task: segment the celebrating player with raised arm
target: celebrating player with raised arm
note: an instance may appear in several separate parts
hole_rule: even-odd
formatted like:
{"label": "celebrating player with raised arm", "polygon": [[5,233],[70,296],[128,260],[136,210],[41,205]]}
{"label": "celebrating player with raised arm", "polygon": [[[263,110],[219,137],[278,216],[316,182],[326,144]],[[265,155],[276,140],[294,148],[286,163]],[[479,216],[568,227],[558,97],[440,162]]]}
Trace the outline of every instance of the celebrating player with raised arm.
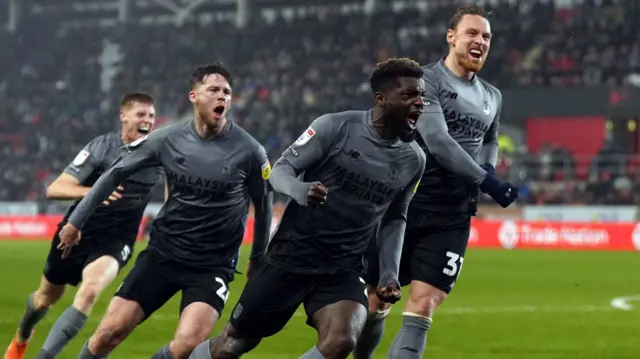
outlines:
{"label": "celebrating player with raised arm", "polygon": [[[451,20],[447,36],[449,52],[445,59],[423,67],[426,86],[425,109],[417,126],[420,136],[416,139],[427,156],[427,166],[416,194],[410,205],[399,279],[403,286],[411,284],[409,296],[404,310],[402,326],[389,350],[389,359],[420,359],[425,349],[427,332],[431,324],[434,310],[441,304],[453,287],[462,267],[470,233],[471,217],[476,214],[478,189],[488,194],[502,207],[507,207],[518,198],[518,188],[497,179],[494,174],[498,151],[498,134],[502,97],[500,91],[477,76],[487,57],[492,37],[490,25],[483,9],[475,5],[467,5],[459,8]],[[370,359],[381,338],[385,318],[389,311],[389,305],[371,298],[369,319],[354,353],[355,359]],[[367,277],[370,291],[374,291],[378,276],[376,252],[371,250],[370,265]]]}
{"label": "celebrating player with raised arm", "polygon": [[415,126],[423,107],[422,71],[417,63],[408,59],[392,59],[377,65],[370,78],[375,104],[369,111],[349,111],[324,115],[315,120],[296,142],[285,151],[274,167],[271,181],[275,191],[290,197],[279,225],[270,242],[264,266],[257,271],[247,284],[232,314],[230,321],[219,336],[200,345],[193,353],[191,359],[238,358],[258,345],[259,341],[280,331],[302,303],[305,307],[309,324],[318,331],[318,343],[301,358],[343,359],[349,355],[365,322],[367,301],[364,281],[361,277],[363,255],[380,222],[380,231],[377,242],[381,261],[381,273],[377,294],[384,300],[394,302],[400,299],[397,274],[407,209],[425,165],[425,154],[414,141]]}
{"label": "celebrating player with raised arm", "polygon": [[68,250],[79,240],[79,232],[89,215],[123,179],[145,168],[161,165],[166,173],[169,197],[154,222],[148,247],[139,255],[133,268],[115,295],[103,320],[80,354],[81,359],[105,357],[133,331],[135,327],[161,307],[177,292],[182,293],[178,328],[172,341],[153,355],[154,359],[183,359],[188,357],[194,347],[208,336],[220,315],[228,296],[228,285],[233,279],[248,213],[250,199],[255,209],[255,236],[249,265],[255,266],[260,263],[268,237],[271,223],[272,197],[268,180],[271,169],[264,148],[246,132],[226,117],[231,104],[232,91],[230,74],[221,64],[197,67],[191,77],[191,88],[189,98],[193,105],[194,118],[159,130],[135,143],[131,154],[112,166],[101,178],[72,214],[59,236]]}

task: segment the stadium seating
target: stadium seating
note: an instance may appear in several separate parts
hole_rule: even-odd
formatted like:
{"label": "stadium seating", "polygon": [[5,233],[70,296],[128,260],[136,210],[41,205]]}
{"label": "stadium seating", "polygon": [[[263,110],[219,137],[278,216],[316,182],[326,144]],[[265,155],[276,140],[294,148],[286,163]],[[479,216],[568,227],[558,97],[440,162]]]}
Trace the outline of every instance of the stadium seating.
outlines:
{"label": "stadium seating", "polygon": [[[454,6],[454,2],[434,2],[426,12],[404,7],[368,16],[357,8],[347,12],[339,9],[267,19],[259,16],[247,29],[237,29],[229,22],[200,23],[188,22],[183,26],[130,24],[125,27],[77,27],[54,16],[38,15],[36,25],[27,17],[13,34],[0,29],[0,46],[12,51],[0,51],[0,169],[0,200],[34,200],[42,197],[46,184],[93,136],[118,127],[117,101],[124,92],[134,90],[148,91],[158,98],[159,115],[174,122],[189,115],[190,105],[186,96],[189,72],[193,65],[219,59],[231,65],[236,75],[233,118],[261,141],[274,161],[286,145],[293,141],[309,122],[322,113],[353,108],[366,108],[371,100],[366,78],[376,60],[392,56],[409,56],[424,63],[437,60],[444,52],[444,31]],[[629,72],[640,72],[640,42],[636,6],[626,6],[624,1],[595,8],[588,2],[573,8],[557,8],[546,0],[527,5],[504,1],[495,7],[492,16],[495,36],[490,57],[482,76],[501,88],[516,86],[586,86],[620,83]],[[504,154],[508,160],[503,165],[503,175],[520,180],[525,187],[536,181],[564,181],[571,190],[558,202],[570,202],[578,198],[590,198],[579,190],[589,182],[605,180],[598,166],[572,153],[552,163],[552,178],[539,178],[538,169],[545,166],[545,154]],[[613,177],[637,176],[638,159],[617,157]],[[534,194],[522,200],[538,203],[552,199]],[[611,60],[621,53],[621,63]]]}

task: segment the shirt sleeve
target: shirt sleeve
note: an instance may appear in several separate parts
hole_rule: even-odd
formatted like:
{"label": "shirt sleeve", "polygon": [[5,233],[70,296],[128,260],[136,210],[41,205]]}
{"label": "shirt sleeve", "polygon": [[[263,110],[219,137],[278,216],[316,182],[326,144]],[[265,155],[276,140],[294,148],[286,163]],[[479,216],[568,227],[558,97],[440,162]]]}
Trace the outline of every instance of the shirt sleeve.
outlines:
{"label": "shirt sleeve", "polygon": [[63,172],[68,174],[77,179],[81,184],[90,177],[92,173],[99,169],[102,163],[107,146],[102,136],[92,140],[78,153],[72,162],[67,165]]}
{"label": "shirt sleeve", "polygon": [[426,145],[430,154],[446,169],[459,175],[463,176],[473,183],[480,184],[486,176],[486,171],[481,168],[475,161],[449,134],[448,129],[439,98],[439,93],[437,83],[429,76],[424,77],[426,88],[424,110],[416,125],[418,131]]}
{"label": "shirt sleeve", "polygon": [[267,156],[266,152],[262,146],[257,146],[251,160],[251,166],[247,184],[251,200],[254,207],[254,235],[251,253],[250,257],[253,258],[264,254],[270,233],[272,214],[273,197],[272,190],[269,180],[271,175],[271,166]]}
{"label": "shirt sleeve", "polygon": [[68,222],[78,229],[80,229],[95,210],[121,183],[134,173],[146,168],[160,166],[159,155],[160,148],[165,137],[161,134],[165,131],[155,131],[150,134],[126,146],[128,154],[121,155],[98,180],[87,194],[80,202],[70,216]]}
{"label": "shirt sleeve", "polygon": [[499,150],[499,136],[500,118],[502,107],[502,99],[500,95],[498,110],[491,125],[489,129],[485,135],[483,141],[482,149],[480,155],[480,163],[490,163],[495,167],[497,163]]}
{"label": "shirt sleeve", "polygon": [[377,246],[379,254],[379,265],[380,271],[379,282],[378,286],[384,286],[392,284],[399,286],[399,270],[406,226],[406,219],[409,205],[416,191],[425,168],[426,161],[424,154],[422,154],[419,169],[409,185],[398,193],[384,215],[377,238]]}
{"label": "shirt sleeve", "polygon": [[303,172],[313,169],[321,163],[327,156],[330,150],[333,137],[336,129],[335,122],[330,115],[323,115],[314,121],[296,141],[284,151],[279,160],[275,163],[271,177],[271,183],[275,191],[291,198],[301,205],[307,206],[307,194],[311,184],[300,181],[297,177]]}

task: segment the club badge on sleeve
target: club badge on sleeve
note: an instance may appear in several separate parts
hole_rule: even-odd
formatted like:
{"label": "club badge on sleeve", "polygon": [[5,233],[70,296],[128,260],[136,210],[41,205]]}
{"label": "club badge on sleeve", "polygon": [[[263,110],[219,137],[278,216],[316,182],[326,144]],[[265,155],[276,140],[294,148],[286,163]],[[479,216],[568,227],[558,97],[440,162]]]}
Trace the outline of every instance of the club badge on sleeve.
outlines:
{"label": "club badge on sleeve", "polygon": [[264,180],[268,180],[270,177],[271,172],[271,168],[269,160],[268,160],[262,165],[261,170],[262,177]]}
{"label": "club badge on sleeve", "polygon": [[298,147],[305,145],[316,133],[314,129],[310,127],[295,141],[294,145]]}
{"label": "club badge on sleeve", "polygon": [[85,163],[90,154],[89,152],[83,149],[78,154],[74,159],[72,163],[75,166],[80,166]]}

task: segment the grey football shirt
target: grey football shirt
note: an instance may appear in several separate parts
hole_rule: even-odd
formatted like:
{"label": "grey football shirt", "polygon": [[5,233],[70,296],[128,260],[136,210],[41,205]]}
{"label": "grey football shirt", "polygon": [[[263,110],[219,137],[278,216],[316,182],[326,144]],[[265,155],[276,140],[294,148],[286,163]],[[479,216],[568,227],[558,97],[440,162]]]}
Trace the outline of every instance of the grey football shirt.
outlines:
{"label": "grey football shirt", "polygon": [[96,183],[87,196],[83,199],[69,218],[69,222],[77,228],[82,226],[93,211],[109,194],[118,185],[129,176],[145,168],[160,166],[164,168],[169,191],[169,197],[153,224],[149,245],[174,260],[194,268],[235,267],[239,248],[243,237],[249,206],[250,199],[256,208],[256,227],[254,250],[261,251],[259,247],[268,237],[271,211],[269,177],[271,169],[264,148],[245,131],[230,121],[225,129],[213,139],[204,139],[196,133],[194,121],[190,120],[156,130],[144,138],[128,146],[130,153],[114,164]]}
{"label": "grey football shirt", "polygon": [[[407,207],[424,168],[424,153],[415,142],[405,143],[398,139],[383,140],[372,126],[371,111],[348,111],[324,115],[315,120],[296,142],[288,148],[274,166],[271,182],[275,190],[293,198],[287,204],[278,227],[269,244],[267,259],[270,263],[293,272],[304,273],[332,273],[347,269],[361,271],[363,255],[380,222],[403,222],[390,234],[382,235],[395,238],[384,238],[389,244],[396,240],[400,248],[392,248],[382,258],[396,260],[399,256]],[[329,189],[326,204],[319,208],[307,207],[307,196],[308,190],[312,182],[320,182]],[[301,182],[295,178],[302,173]]]}
{"label": "grey football shirt", "polygon": [[[108,241],[116,239],[127,241],[134,241],[137,236],[140,222],[151,196],[151,191],[163,174],[160,167],[146,169],[128,178],[121,183],[124,188],[121,199],[113,202],[107,206],[99,204],[92,216],[88,219],[83,228],[83,239],[94,241]],[[98,179],[111,165],[119,156],[126,152],[121,137],[121,133],[112,132],[97,137],[91,141],[80,151],[72,162],[63,171],[77,179],[82,186],[92,187]],[[65,223],[80,201],[78,200],[73,203],[66,212],[62,223]]]}
{"label": "grey football shirt", "polygon": [[458,212],[475,213],[478,190],[478,186],[484,179],[487,173],[479,166],[485,163],[497,164],[499,119],[502,103],[502,96],[499,90],[474,75],[471,81],[458,77],[445,67],[443,60],[423,67],[426,90],[424,111],[417,123],[417,129],[420,134],[416,140],[427,155],[427,165],[416,194],[410,206],[410,211],[447,212]]}

